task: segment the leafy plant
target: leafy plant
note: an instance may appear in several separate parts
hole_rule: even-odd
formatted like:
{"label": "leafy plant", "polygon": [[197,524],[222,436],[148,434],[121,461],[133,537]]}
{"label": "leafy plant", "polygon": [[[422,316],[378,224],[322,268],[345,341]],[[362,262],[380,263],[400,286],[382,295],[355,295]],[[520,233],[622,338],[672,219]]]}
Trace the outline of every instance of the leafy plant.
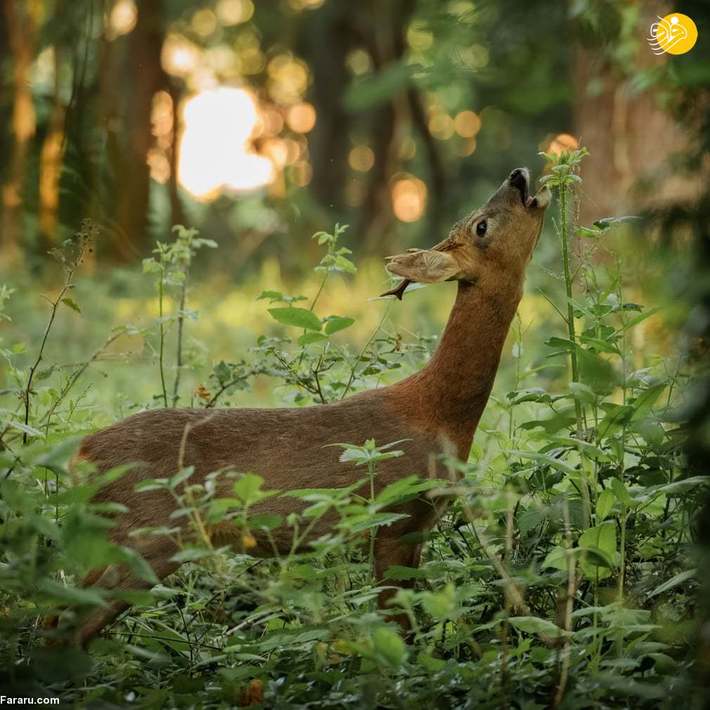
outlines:
{"label": "leafy plant", "polygon": [[[174,225],[173,230],[177,235],[174,242],[170,243],[157,242],[153,252],[156,256],[143,260],[143,272],[154,276],[157,284],[159,313],[158,322],[159,343],[158,350],[158,359],[163,405],[168,408],[168,391],[165,373],[165,349],[166,327],[169,322],[174,320],[177,324],[175,359],[175,375],[171,399],[171,406],[175,407],[179,399],[180,378],[183,366],[184,324],[186,318],[195,318],[197,314],[187,309],[187,293],[190,270],[193,258],[202,247],[217,248],[217,243],[212,240],[198,237],[197,229],[188,229],[181,225]],[[169,287],[177,288],[179,295],[177,312],[172,316],[165,316],[165,296]]]}

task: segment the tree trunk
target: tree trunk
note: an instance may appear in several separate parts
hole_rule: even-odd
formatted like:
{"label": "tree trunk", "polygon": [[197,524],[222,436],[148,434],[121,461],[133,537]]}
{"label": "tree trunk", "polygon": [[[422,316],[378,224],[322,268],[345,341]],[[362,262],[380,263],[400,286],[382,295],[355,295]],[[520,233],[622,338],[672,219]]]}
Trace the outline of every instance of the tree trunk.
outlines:
{"label": "tree trunk", "polygon": [[350,79],[346,66],[346,56],[354,45],[353,25],[356,20],[357,10],[349,2],[330,2],[313,12],[313,16],[304,25],[304,34],[300,44],[303,55],[313,74],[310,97],[316,107],[317,121],[309,140],[309,147],[313,171],[312,190],[319,202],[327,208],[340,212],[344,206],[343,199],[347,168],[350,117],[343,104],[343,97]]}
{"label": "tree trunk", "polygon": [[39,190],[39,226],[42,251],[47,251],[56,243],[58,218],[59,196],[59,184],[64,146],[65,107],[61,99],[60,88],[61,48],[56,44],[54,54],[54,74],[53,103],[47,132],[41,148],[40,159]]}
{"label": "tree trunk", "polygon": [[0,247],[5,265],[15,262],[21,258],[22,226],[25,171],[29,146],[35,131],[36,120],[31,90],[30,73],[36,37],[35,14],[37,10],[37,2],[24,0],[5,0],[4,9],[10,53],[12,57],[14,93],[11,129],[13,138],[6,179],[2,187],[2,218],[0,222]]}
{"label": "tree trunk", "polygon": [[147,157],[153,142],[151,122],[152,102],[156,92],[167,87],[167,79],[161,65],[161,53],[164,37],[161,0],[143,0],[138,6],[139,10],[136,26],[128,36],[123,76],[128,80],[122,100],[119,134],[115,136],[119,149],[113,153],[115,185],[115,224],[113,250],[116,257],[123,260],[132,260],[148,251],[150,242],[148,227],[151,180]]}

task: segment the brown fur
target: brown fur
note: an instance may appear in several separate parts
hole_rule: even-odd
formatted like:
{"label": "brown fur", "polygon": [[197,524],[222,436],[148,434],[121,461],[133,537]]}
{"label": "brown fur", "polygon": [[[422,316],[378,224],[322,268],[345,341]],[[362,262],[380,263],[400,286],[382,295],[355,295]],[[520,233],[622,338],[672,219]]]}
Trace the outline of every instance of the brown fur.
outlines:
{"label": "brown fur", "polygon": [[[264,409],[167,409],[142,412],[84,439],[79,455],[104,471],[123,464],[140,464],[101,490],[95,500],[119,502],[130,510],[116,518],[112,541],[138,549],[161,579],[179,567],[169,559],[177,549],[168,539],[130,536],[131,531],[148,526],[173,525],[174,500],[164,491],[134,492],[135,484],[146,477],[165,477],[175,474],[181,465],[195,467],[191,482],[201,482],[207,474],[222,469],[257,473],[265,479],[265,488],[284,491],[298,488],[346,486],[362,478],[363,470],[339,461],[341,450],[328,444],[343,442],[362,444],[369,437],[382,444],[400,440],[404,456],[383,462],[378,469],[377,489],[410,474],[445,476],[437,455],[446,451],[466,460],[476,428],[491,391],[506,335],[522,294],[524,273],[541,228],[544,205],[524,206],[520,189],[506,180],[485,206],[455,226],[448,238],[434,249],[456,262],[441,270],[440,255],[430,258],[431,252],[417,252],[393,258],[388,268],[410,281],[433,281],[454,276],[459,282],[457,298],[439,347],[426,368],[394,385],[360,393],[333,404],[300,408]],[[427,531],[434,525],[440,512],[424,497],[404,505],[408,518],[378,532],[375,547],[375,575],[382,581],[391,565],[418,566],[421,545],[401,542],[406,533]],[[112,567],[90,573],[84,583],[111,588],[137,588],[149,586],[124,569]],[[108,609],[96,611],[84,621],[78,639],[84,644],[127,605],[118,601]],[[258,510],[286,515],[299,508],[296,498],[274,496],[258,506]],[[276,530],[275,541],[281,552],[288,552],[292,539],[289,529]],[[273,553],[269,542],[257,538],[253,554],[266,556]],[[490,226],[483,240],[476,235],[475,225],[485,216]],[[326,532],[333,520],[327,517],[311,532],[314,538]],[[223,526],[217,533],[221,543],[229,540],[229,528]],[[381,606],[391,597],[391,592],[381,594]]]}

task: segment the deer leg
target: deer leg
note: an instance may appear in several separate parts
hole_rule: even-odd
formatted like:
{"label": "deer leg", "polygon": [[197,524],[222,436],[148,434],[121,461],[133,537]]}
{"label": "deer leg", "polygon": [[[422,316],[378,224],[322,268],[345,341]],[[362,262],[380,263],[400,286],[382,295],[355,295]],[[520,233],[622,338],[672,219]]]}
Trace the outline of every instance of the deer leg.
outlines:
{"label": "deer leg", "polygon": [[[375,559],[374,563],[375,571],[375,577],[378,583],[386,582],[387,576],[387,570],[393,566],[418,567],[421,555],[422,543],[403,542],[399,537],[378,536],[375,541]],[[378,595],[378,607],[383,610],[387,609],[392,599],[397,593],[397,589],[385,589]],[[390,614],[390,618],[395,621],[407,632],[410,628],[410,618],[405,614]],[[414,580],[397,580],[397,586],[401,588],[408,588],[414,586]]]}

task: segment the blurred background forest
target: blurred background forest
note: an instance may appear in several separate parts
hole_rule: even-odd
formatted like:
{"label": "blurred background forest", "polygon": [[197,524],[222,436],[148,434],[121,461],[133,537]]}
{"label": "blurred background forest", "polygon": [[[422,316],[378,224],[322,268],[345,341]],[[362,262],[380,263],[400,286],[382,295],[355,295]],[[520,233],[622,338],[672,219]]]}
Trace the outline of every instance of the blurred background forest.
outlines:
{"label": "blurred background forest", "polygon": [[[566,3],[453,0],[395,0],[353,3],[330,0],[71,0],[4,0],[0,21],[0,185],[0,244],[3,266],[40,267],[49,251],[89,217],[103,233],[94,256],[97,268],[137,262],[176,222],[195,227],[223,245],[211,266],[235,277],[274,255],[284,271],[301,273],[316,251],[307,245],[310,233],[336,221],[351,224],[350,245],[358,255],[381,255],[394,249],[436,241],[451,222],[479,202],[512,166],[537,166],[539,149],[561,150],[581,140],[591,154],[584,168],[583,221],[693,200],[702,188],[697,141],[704,108],[686,97],[708,83],[707,47],[702,42],[685,57],[653,56],[645,41],[651,21],[669,9],[656,2],[581,0]],[[708,8],[701,2],[681,6],[701,27]]]}

